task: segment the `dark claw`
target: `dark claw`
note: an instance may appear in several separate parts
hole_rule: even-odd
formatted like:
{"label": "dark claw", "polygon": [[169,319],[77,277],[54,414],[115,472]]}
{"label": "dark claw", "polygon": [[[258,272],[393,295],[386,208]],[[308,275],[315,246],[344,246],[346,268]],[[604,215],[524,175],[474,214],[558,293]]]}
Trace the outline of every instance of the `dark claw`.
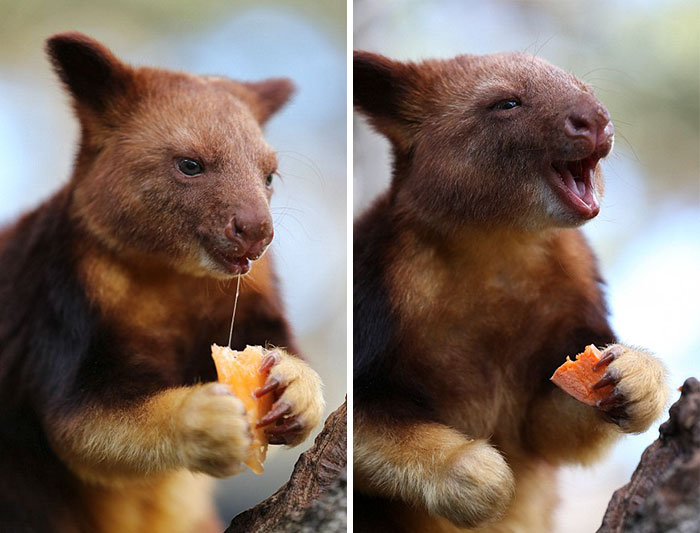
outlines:
{"label": "dark claw", "polygon": [[265,430],[266,435],[272,436],[276,436],[299,432],[302,428],[302,425],[296,417],[294,417],[279,425],[271,427]]}
{"label": "dark claw", "polygon": [[272,391],[276,389],[279,385],[279,381],[274,378],[269,378],[265,384],[265,385],[255,390],[253,394],[257,399]]}
{"label": "dark claw", "polygon": [[627,411],[627,404],[623,404],[623,405],[615,407],[607,411],[607,413],[618,420],[625,420],[630,418]]}
{"label": "dark claw", "polygon": [[601,378],[601,379],[592,386],[592,389],[595,390],[602,388],[609,385],[613,385],[617,383],[618,379],[609,373],[607,371]]}
{"label": "dark claw", "polygon": [[607,421],[615,424],[619,426],[621,422],[619,418],[612,416],[608,413],[603,412],[602,414],[603,418]]}
{"label": "dark claw", "polygon": [[609,408],[620,406],[625,403],[625,398],[623,394],[616,390],[614,390],[612,394],[605,398],[596,402],[596,407],[605,410],[609,410]]}
{"label": "dark claw", "polygon": [[279,362],[280,356],[277,351],[272,351],[266,355],[261,363],[259,370],[260,373],[270,372],[269,371],[275,364]]}
{"label": "dark claw", "polygon": [[260,428],[268,425],[276,421],[282,417],[286,414],[288,414],[291,409],[291,406],[285,402],[276,402],[272,407],[270,411],[256,424],[256,428]]}
{"label": "dark claw", "polygon": [[629,418],[627,411],[628,402],[622,393],[621,394],[616,388],[611,395],[603,399],[596,402],[596,407],[601,410],[601,413],[605,420],[620,425],[621,422]]}
{"label": "dark claw", "polygon": [[278,445],[283,445],[287,444],[287,441],[285,436],[272,436],[268,438],[268,442],[269,444]]}
{"label": "dark claw", "polygon": [[601,359],[593,365],[593,371],[597,370],[608,365],[612,362],[624,352],[623,348],[619,346],[613,346],[603,351]]}

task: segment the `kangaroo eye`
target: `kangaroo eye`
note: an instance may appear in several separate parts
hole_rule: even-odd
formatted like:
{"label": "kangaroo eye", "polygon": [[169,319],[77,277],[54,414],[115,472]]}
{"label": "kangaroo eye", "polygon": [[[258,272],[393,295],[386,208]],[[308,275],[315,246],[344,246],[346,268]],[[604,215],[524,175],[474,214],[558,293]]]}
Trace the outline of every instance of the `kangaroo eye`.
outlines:
{"label": "kangaroo eye", "polygon": [[512,109],[521,105],[520,99],[512,98],[510,99],[502,100],[492,105],[491,108],[493,110],[507,110]]}
{"label": "kangaroo eye", "polygon": [[178,161],[177,164],[179,171],[188,176],[195,176],[201,174],[203,171],[203,167],[198,161],[190,159],[183,158]]}
{"label": "kangaroo eye", "polygon": [[271,173],[267,175],[266,180],[266,187],[269,188],[272,186],[274,175],[275,174]]}

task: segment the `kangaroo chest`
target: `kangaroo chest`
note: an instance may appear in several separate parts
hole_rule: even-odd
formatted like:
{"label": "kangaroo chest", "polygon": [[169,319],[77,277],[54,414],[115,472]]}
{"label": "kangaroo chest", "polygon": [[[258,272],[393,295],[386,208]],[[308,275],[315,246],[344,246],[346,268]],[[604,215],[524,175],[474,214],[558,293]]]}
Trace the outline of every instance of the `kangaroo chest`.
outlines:
{"label": "kangaroo chest", "polygon": [[[392,304],[396,312],[404,356],[404,371],[429,384],[438,405],[444,405],[445,418],[455,427],[467,426],[472,434],[488,434],[505,411],[517,416],[524,406],[523,396],[529,386],[527,381],[547,379],[531,372],[532,360],[567,337],[567,331],[575,329],[577,323],[571,318],[572,308],[580,298],[577,282],[547,248],[540,246],[523,247],[519,249],[503,250],[487,248],[480,253],[446,256],[432,250],[423,250],[407,256],[390,274]],[[521,406],[511,401],[517,397]]]}

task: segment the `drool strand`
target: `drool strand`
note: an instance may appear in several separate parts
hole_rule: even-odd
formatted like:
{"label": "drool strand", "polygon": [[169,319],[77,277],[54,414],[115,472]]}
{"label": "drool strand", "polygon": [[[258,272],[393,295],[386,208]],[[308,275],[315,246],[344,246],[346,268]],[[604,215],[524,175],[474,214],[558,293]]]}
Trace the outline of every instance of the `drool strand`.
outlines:
{"label": "drool strand", "polygon": [[228,341],[228,346],[230,350],[231,347],[232,337],[237,304],[239,295],[240,285],[240,281],[241,275],[240,277],[240,273],[237,277],[237,284],[234,302],[234,304]]}

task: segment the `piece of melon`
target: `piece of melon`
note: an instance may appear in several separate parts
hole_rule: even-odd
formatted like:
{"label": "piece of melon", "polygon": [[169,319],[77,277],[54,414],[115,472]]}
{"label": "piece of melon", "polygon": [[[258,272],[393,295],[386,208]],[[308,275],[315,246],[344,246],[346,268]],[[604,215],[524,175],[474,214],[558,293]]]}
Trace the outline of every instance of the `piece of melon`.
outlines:
{"label": "piece of melon", "polygon": [[268,374],[259,372],[260,365],[265,355],[265,350],[260,346],[248,346],[242,351],[237,351],[213,344],[211,348],[214,361],[217,371],[219,381],[229,386],[234,394],[243,402],[252,434],[252,441],[249,454],[244,462],[255,474],[261,474],[264,470],[263,464],[266,454],[268,442],[263,429],[255,427],[257,423],[270,409],[273,403],[273,393],[268,393],[258,399],[253,395],[254,391],[264,385]]}
{"label": "piece of melon", "polygon": [[583,352],[577,355],[573,362],[567,355],[566,361],[558,368],[550,379],[557,386],[577,400],[591,406],[595,406],[598,401],[604,399],[610,395],[615,385],[607,385],[598,389],[592,389],[592,386],[600,380],[608,367],[603,367],[593,370],[593,366],[599,361],[601,352],[593,345],[588,345]]}

